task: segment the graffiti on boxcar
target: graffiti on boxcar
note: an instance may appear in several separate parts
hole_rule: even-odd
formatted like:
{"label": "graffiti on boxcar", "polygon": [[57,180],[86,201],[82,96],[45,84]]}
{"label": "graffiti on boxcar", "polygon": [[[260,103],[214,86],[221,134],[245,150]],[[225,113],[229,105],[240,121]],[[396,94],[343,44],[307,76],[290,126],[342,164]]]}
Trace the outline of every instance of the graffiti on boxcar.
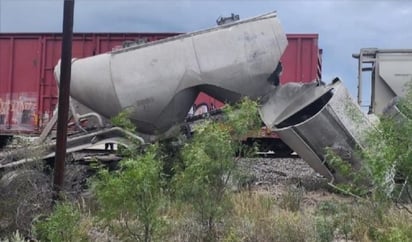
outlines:
{"label": "graffiti on boxcar", "polygon": [[29,131],[33,130],[34,126],[36,125],[37,119],[35,115],[37,108],[37,100],[34,93],[15,93],[11,99],[9,94],[4,95],[0,95],[0,128],[5,129],[10,129],[18,131],[23,131],[27,130]]}

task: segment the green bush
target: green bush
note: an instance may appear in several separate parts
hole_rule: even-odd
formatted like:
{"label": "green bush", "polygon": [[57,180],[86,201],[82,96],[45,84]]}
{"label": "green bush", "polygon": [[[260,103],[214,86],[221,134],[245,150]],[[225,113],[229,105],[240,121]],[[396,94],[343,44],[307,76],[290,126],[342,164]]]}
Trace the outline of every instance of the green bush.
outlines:
{"label": "green bush", "polygon": [[233,171],[237,166],[237,161],[234,157],[241,146],[241,142],[240,138],[248,131],[259,126],[258,115],[256,102],[246,99],[235,107],[226,107],[224,115],[223,122],[207,122],[199,127],[194,135],[193,139],[183,147],[181,154],[183,162],[183,166],[181,170],[174,179],[176,195],[183,202],[189,204],[195,212],[198,222],[203,229],[205,235],[204,239],[209,240],[213,240],[217,235],[217,231],[216,223],[220,221],[229,212],[232,205],[228,197],[228,191],[229,181],[233,182]]}
{"label": "green bush", "polygon": [[412,197],[408,195],[408,191],[412,186],[412,138],[412,98],[412,86],[410,85],[406,95],[398,101],[396,105],[401,112],[396,115],[385,115],[380,117],[380,121],[374,129],[369,130],[365,135],[366,144],[356,155],[360,157],[362,161],[362,167],[359,171],[354,171],[349,164],[336,155],[332,148],[326,148],[326,158],[331,166],[350,182],[336,185],[337,188],[344,192],[363,196],[371,194],[371,197],[385,203],[385,199],[394,201],[400,199],[412,201]]}
{"label": "green bush", "polygon": [[412,184],[411,180],[412,176],[412,114],[412,86],[410,85],[407,93],[404,98],[400,99],[397,105],[402,115],[386,117],[382,117],[377,129],[368,135],[368,146],[363,154],[365,162],[372,175],[373,183],[378,194],[377,195],[391,199],[396,199],[399,195],[396,189],[396,183],[400,181],[404,182],[406,186],[410,188]]}
{"label": "green bush", "polygon": [[315,219],[318,238],[321,241],[332,241],[335,237],[336,233],[339,237],[343,237],[345,240],[349,240],[352,236],[353,230],[353,220],[355,219],[354,210],[355,205],[350,205],[337,201],[323,201],[317,206]]}
{"label": "green bush", "polygon": [[110,120],[113,125],[125,129],[125,130],[130,132],[135,133],[136,127],[131,121],[129,118],[131,111],[132,110],[126,109],[125,110],[121,112]]}
{"label": "green bush", "polygon": [[69,203],[60,203],[55,206],[54,212],[48,217],[44,220],[39,221],[35,223],[34,228],[34,233],[37,238],[44,241],[50,241],[54,242],[65,241],[87,241],[87,234],[83,233],[82,231],[80,222],[81,214],[79,209],[73,205]]}
{"label": "green bush", "polygon": [[328,242],[333,241],[334,237],[334,233],[335,229],[334,224],[331,218],[323,216],[319,217],[316,217],[316,221],[315,219],[316,224],[317,240],[320,242]]}
{"label": "green bush", "polygon": [[162,186],[163,179],[161,161],[157,154],[157,145],[150,145],[143,155],[129,158],[121,161],[121,170],[109,173],[107,170],[101,170],[93,184],[95,193],[97,198],[101,217],[113,225],[120,225],[122,229],[122,236],[131,237],[139,241],[151,241],[158,231],[162,224],[158,214],[159,209],[163,199]]}
{"label": "green bush", "polygon": [[230,175],[230,171],[234,168],[235,162],[233,157],[235,150],[234,144],[230,141],[230,136],[227,130],[216,123],[209,123],[200,129],[192,141],[183,148],[182,154],[184,165],[184,170],[177,174],[175,181],[175,189],[176,193],[181,200],[190,204],[196,213],[198,221],[204,228],[206,236],[215,236],[215,224],[216,220],[223,217],[228,210],[230,203],[227,198],[227,185]]}

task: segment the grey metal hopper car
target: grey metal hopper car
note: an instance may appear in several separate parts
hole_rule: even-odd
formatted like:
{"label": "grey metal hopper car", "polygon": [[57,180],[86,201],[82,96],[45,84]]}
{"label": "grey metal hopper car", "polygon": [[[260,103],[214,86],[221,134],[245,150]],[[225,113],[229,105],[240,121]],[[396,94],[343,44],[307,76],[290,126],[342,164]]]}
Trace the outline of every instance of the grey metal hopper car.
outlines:
{"label": "grey metal hopper car", "polygon": [[[136,126],[139,133],[155,136],[169,132],[174,127],[183,122],[198,93],[202,91],[222,101],[232,103],[246,96],[256,99],[267,94],[275,88],[270,78],[278,65],[280,58],[287,46],[286,36],[280,25],[276,13],[274,12],[257,17],[222,25],[209,29],[177,36],[158,41],[143,44],[83,59],[74,59],[72,65],[71,96],[94,111],[108,118],[115,116],[123,110],[127,109],[131,110],[130,117]],[[60,64],[55,67],[55,76],[59,77]]]}
{"label": "grey metal hopper car", "polygon": [[[396,100],[397,97],[404,97],[412,80],[412,49],[390,49],[364,48],[357,54],[351,55],[358,60],[358,104],[362,106],[364,102],[363,97],[364,92],[370,91],[370,96],[369,113],[373,113],[379,115],[383,114]],[[364,74],[370,72],[370,82],[365,85]]]}
{"label": "grey metal hopper car", "polygon": [[335,79],[333,83],[325,86],[319,86],[312,84],[300,84],[290,83],[280,87],[269,97],[262,107],[261,112],[262,119],[268,127],[277,132],[281,139],[309,164],[314,170],[332,182],[347,182],[347,179],[329,164],[326,158],[327,150],[325,149],[329,148],[349,164],[355,170],[359,170],[362,164],[357,154],[358,149],[362,149],[366,145],[365,138],[365,132],[369,130],[373,127],[366,115],[362,112],[357,104],[350,96],[347,90],[339,79]]}

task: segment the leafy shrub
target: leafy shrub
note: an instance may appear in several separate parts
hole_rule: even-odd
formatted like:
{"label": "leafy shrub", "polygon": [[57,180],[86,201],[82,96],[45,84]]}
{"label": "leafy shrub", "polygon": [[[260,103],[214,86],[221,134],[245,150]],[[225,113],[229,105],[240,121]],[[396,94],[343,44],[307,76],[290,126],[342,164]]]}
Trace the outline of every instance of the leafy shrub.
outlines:
{"label": "leafy shrub", "polygon": [[106,170],[101,170],[97,178],[94,183],[94,189],[101,211],[100,216],[107,221],[111,222],[111,220],[118,221],[113,224],[121,226],[124,233],[123,236],[130,236],[139,241],[151,241],[161,225],[161,220],[158,216],[158,212],[163,198],[162,189],[162,183],[163,179],[161,171],[161,161],[157,155],[157,145],[150,145],[143,155],[125,159],[121,163],[121,170],[110,173]]}
{"label": "leafy shrub", "polygon": [[177,175],[175,180],[176,186],[176,193],[182,201],[190,203],[198,216],[198,220],[204,227],[207,236],[214,236],[215,230],[215,220],[221,218],[226,213],[230,203],[227,199],[227,192],[226,187],[230,174],[230,170],[234,168],[235,163],[233,158],[234,150],[234,146],[226,129],[216,123],[209,123],[201,129],[200,129],[192,141],[183,148],[182,155],[185,167],[184,170]]}
{"label": "leafy shrub", "polygon": [[340,237],[344,237],[345,240],[349,240],[352,236],[354,215],[353,212],[354,210],[352,206],[338,201],[324,201],[319,204],[316,211],[316,215],[315,219],[318,238],[321,241],[332,241],[335,237],[335,233]]}
{"label": "leafy shrub", "polygon": [[231,203],[228,197],[228,183],[233,176],[232,172],[237,165],[237,161],[233,158],[241,145],[240,138],[249,130],[256,127],[258,118],[257,103],[245,98],[242,103],[233,108],[229,106],[225,110],[225,114],[223,122],[207,122],[199,127],[192,140],[183,147],[182,151],[183,169],[175,176],[175,190],[177,195],[180,200],[191,205],[197,216],[197,220],[203,229],[206,240],[213,240],[216,236],[216,223],[220,220],[230,211]]}
{"label": "leafy shrub", "polygon": [[401,199],[412,201],[412,197],[409,194],[412,184],[411,180],[412,172],[412,141],[411,137],[412,135],[412,84],[410,84],[406,95],[398,100],[396,106],[401,111],[395,115],[393,113],[382,116],[376,128],[369,130],[365,135],[366,139],[365,147],[357,154],[362,160],[363,167],[357,171],[353,170],[351,166],[340,158],[331,148],[326,148],[326,158],[331,166],[350,182],[343,184],[339,184],[335,187],[344,192],[362,196],[372,194],[373,199],[378,199],[384,203],[388,200],[396,201]]}
{"label": "leafy shrub", "polygon": [[409,213],[405,212],[404,210],[400,210],[379,202],[368,201],[364,201],[352,207],[352,239],[359,241],[412,241],[412,219]]}
{"label": "leafy shrub", "polygon": [[73,205],[69,203],[60,203],[55,206],[54,212],[48,217],[44,220],[36,222],[34,226],[34,233],[38,239],[46,241],[58,242],[61,241],[87,241],[87,234],[81,229],[81,225],[80,221],[81,217],[81,214],[78,208]]}
{"label": "leafy shrub", "polygon": [[125,110],[121,112],[110,120],[113,125],[124,129],[127,131],[134,133],[136,129],[136,127],[131,121],[129,118],[131,111],[132,110],[126,109]]}
{"label": "leafy shrub", "polygon": [[373,183],[379,196],[395,199],[399,196],[396,191],[396,183],[403,181],[407,188],[411,188],[412,166],[412,141],[410,137],[412,136],[412,85],[409,85],[408,90],[404,98],[401,97],[397,105],[402,114],[391,116],[382,117],[377,129],[368,135],[368,146],[365,150],[364,155],[364,160],[372,175]]}
{"label": "leafy shrub", "polygon": [[333,241],[334,237],[335,239],[334,233],[335,229],[334,224],[331,218],[322,216],[320,217],[316,217],[316,224],[317,240],[320,242],[328,242]]}

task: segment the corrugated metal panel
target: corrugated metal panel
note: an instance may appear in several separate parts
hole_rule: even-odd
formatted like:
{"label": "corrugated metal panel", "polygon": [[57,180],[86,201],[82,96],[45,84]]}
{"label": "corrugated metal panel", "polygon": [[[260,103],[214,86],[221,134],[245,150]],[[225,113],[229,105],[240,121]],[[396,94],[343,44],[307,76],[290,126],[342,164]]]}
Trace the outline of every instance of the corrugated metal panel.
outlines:
{"label": "corrugated metal panel", "polygon": [[318,34],[287,34],[288,42],[288,47],[283,55],[281,60],[283,67],[281,78],[281,85],[289,82],[302,82],[307,83],[316,80],[318,77],[317,73],[318,67],[319,48],[318,47]]}
{"label": "corrugated metal panel", "polygon": [[16,36],[6,39],[0,39],[0,90],[0,129],[16,131],[22,132],[27,131],[32,131],[35,124],[35,113],[38,108],[37,92],[39,83],[38,80],[40,59],[40,55],[38,38],[28,38]]}
{"label": "corrugated metal panel", "polygon": [[[53,69],[61,55],[61,34],[49,33],[0,33],[0,134],[25,132],[26,133],[35,133],[40,131],[42,126],[46,124],[57,104],[57,88],[53,73]],[[73,58],[80,58],[110,51],[114,48],[120,46],[126,41],[152,41],[176,35],[178,33],[78,33],[73,35]]]}

